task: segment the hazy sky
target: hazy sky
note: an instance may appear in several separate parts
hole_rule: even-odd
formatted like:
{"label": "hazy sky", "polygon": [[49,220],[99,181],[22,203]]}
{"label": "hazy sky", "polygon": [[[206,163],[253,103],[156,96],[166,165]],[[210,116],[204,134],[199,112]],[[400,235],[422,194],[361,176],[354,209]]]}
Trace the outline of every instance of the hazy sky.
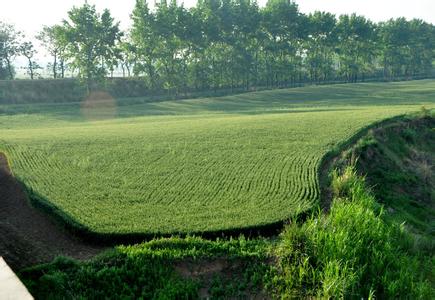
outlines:
{"label": "hazy sky", "polygon": [[[403,16],[408,19],[419,18],[431,23],[435,23],[435,0],[321,0],[296,0],[302,12],[307,13],[317,10],[332,12],[337,15],[347,13],[356,13],[367,17],[374,21],[381,21],[396,17]],[[84,4],[84,0],[1,0],[0,13],[0,20],[5,22],[14,24],[18,29],[26,33],[29,37],[33,37],[42,27],[42,25],[52,25],[58,23],[67,16],[67,12],[72,6]],[[135,0],[88,0],[88,3],[95,4],[100,12],[104,8],[109,8],[115,19],[121,22],[121,27],[125,29],[130,25],[130,21],[129,16],[134,6]],[[194,5],[197,0],[185,0],[179,2],[184,2],[186,7]],[[268,0],[258,0],[260,5],[264,5]],[[149,3],[154,3],[154,0],[150,0]]]}

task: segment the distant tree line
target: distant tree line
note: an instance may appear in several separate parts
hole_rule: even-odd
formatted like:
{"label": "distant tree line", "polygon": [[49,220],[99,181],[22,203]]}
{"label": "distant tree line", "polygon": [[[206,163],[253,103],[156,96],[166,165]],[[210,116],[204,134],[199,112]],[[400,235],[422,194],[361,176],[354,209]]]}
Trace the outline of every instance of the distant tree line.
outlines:
{"label": "distant tree line", "polygon": [[[269,0],[265,7],[259,7],[255,0],[198,0],[196,6],[188,9],[174,1],[161,0],[151,10],[145,0],[137,0],[131,16],[133,23],[128,32],[122,32],[108,10],[98,13],[95,7],[86,3],[80,7],[73,7],[62,24],[44,28],[37,37],[53,58],[49,66],[53,78],[63,78],[67,69],[74,72],[88,87],[94,82],[113,76],[114,70],[122,70],[123,76],[141,78],[151,90],[168,90],[174,93],[199,90],[290,86],[305,82],[318,83],[332,81],[356,82],[375,78],[388,80],[432,76],[435,57],[435,26],[418,19],[408,21],[404,18],[392,19],[386,22],[375,23],[357,14],[336,16],[330,13],[318,12],[307,15],[300,12],[296,3],[289,0]],[[21,36],[11,25],[0,23],[0,79],[13,78],[14,74],[12,62],[17,55],[25,56],[28,61],[28,74],[33,78],[38,65],[33,59],[35,52],[32,42],[20,42]]]}

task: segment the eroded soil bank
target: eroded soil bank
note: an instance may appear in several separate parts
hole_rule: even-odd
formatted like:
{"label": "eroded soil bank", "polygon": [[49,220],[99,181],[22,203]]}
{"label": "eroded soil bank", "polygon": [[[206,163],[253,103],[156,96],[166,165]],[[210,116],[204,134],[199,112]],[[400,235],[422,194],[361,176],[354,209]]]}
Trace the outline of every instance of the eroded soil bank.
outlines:
{"label": "eroded soil bank", "polygon": [[81,240],[67,232],[52,220],[45,214],[30,206],[26,195],[21,185],[13,176],[9,167],[6,156],[0,152],[0,254],[14,270],[16,270],[39,263],[50,261],[58,255],[69,256],[78,259],[86,259],[91,257],[103,250],[102,246],[92,245]]}
{"label": "eroded soil bank", "polygon": [[434,220],[435,206],[435,118],[426,111],[426,115],[411,119],[403,118],[371,130],[343,153],[335,163],[336,169],[350,164],[355,166],[360,175],[364,176],[376,198],[386,209],[390,217],[400,223],[404,223],[406,227],[415,233],[426,236],[430,239],[435,238],[435,224]]}

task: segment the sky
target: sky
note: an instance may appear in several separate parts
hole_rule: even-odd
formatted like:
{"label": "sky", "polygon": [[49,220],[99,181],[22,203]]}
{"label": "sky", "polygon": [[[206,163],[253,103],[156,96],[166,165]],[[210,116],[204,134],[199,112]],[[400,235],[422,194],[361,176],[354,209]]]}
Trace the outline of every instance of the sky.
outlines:
{"label": "sky", "polygon": [[[330,12],[337,15],[355,13],[362,15],[376,22],[388,20],[389,18],[404,17],[408,19],[417,18],[422,19],[430,23],[435,24],[435,0],[325,0],[296,0],[301,12],[306,13],[313,12],[317,10]],[[23,31],[30,39],[40,31],[43,25],[51,25],[59,23],[67,17],[67,11],[73,6],[79,6],[84,3],[84,0],[1,0],[0,13],[0,21],[12,24],[19,30]],[[91,4],[96,4],[97,10],[101,11],[105,8],[109,9],[116,20],[120,21],[122,29],[126,29],[131,25],[130,16],[136,0],[87,0]],[[178,0],[184,3],[187,8],[195,5],[197,0]],[[266,5],[267,0],[257,0],[260,6]],[[43,53],[39,59],[45,60]],[[154,3],[154,0],[149,0],[149,3]]]}

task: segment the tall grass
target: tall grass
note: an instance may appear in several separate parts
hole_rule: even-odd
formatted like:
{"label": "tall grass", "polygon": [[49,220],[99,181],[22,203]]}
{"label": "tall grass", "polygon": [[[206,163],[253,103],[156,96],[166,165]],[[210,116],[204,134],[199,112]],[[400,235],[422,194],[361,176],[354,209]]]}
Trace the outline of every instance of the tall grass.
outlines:
{"label": "tall grass", "polygon": [[273,281],[275,292],[288,298],[297,297],[305,297],[374,298],[392,298],[433,299],[434,293],[430,283],[426,278],[430,277],[430,259],[421,257],[412,250],[415,241],[411,235],[404,230],[403,224],[391,223],[386,220],[382,206],[378,204],[366,186],[364,178],[357,176],[353,167],[347,167],[341,175],[335,173],[332,183],[334,188],[335,196],[329,215],[320,212],[301,225],[294,222],[286,228],[282,235],[282,241],[276,251],[279,259],[277,267],[278,272]]}

